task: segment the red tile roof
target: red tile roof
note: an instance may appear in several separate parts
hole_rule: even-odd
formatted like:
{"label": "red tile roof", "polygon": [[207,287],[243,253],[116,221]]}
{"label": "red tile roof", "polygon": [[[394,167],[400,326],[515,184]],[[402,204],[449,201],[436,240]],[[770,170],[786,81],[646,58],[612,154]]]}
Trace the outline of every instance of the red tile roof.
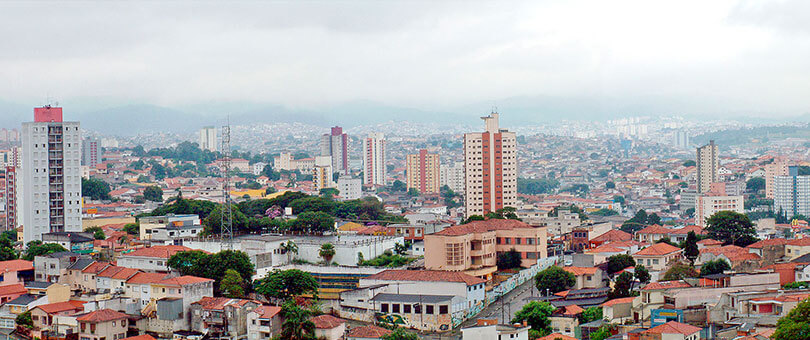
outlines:
{"label": "red tile roof", "polygon": [[258,314],[260,319],[269,319],[273,317],[278,314],[281,310],[281,307],[273,306],[269,306],[263,305],[253,310],[253,312]]}
{"label": "red tile roof", "polygon": [[309,319],[315,324],[316,328],[321,329],[331,329],[339,326],[345,322],[344,320],[327,314],[316,316]]}
{"label": "red tile roof", "polygon": [[673,230],[672,229],[670,233],[675,234],[688,234],[690,231],[695,233],[697,235],[702,235],[706,234],[705,230],[699,226],[695,225],[690,225],[684,227]]}
{"label": "red tile roof", "polygon": [[575,276],[586,275],[594,275],[596,272],[597,268],[593,267],[579,267],[569,266],[567,267],[563,267],[563,271],[564,270],[575,275]]}
{"label": "red tile roof", "polygon": [[767,246],[771,246],[786,245],[788,242],[788,240],[783,238],[778,238],[776,239],[769,239],[761,240],[750,245],[746,247],[748,248],[752,248],[759,249]]}
{"label": "red tile roof", "polygon": [[182,276],[168,279],[158,282],[158,284],[163,285],[183,286],[193,284],[207,282],[212,282],[216,280],[186,275],[186,276]]}
{"label": "red tile roof", "polygon": [[110,263],[108,262],[102,262],[96,261],[84,269],[83,268],[82,273],[90,273],[97,274],[103,271],[106,267],[110,265]]}
{"label": "red tile roof", "polygon": [[651,225],[634,233],[637,234],[668,234],[672,232],[674,230],[658,225]]}
{"label": "red tile roof", "polygon": [[674,321],[671,321],[666,323],[647,330],[642,332],[646,334],[677,334],[690,335],[700,331],[701,328],[678,322]]}
{"label": "red tile roof", "polygon": [[157,283],[163,281],[168,274],[156,273],[150,273],[140,272],[137,273],[126,281],[129,284],[148,284]]}
{"label": "red tile roof", "polygon": [[18,260],[12,260],[4,261],[0,262],[0,272],[10,272],[30,270],[34,269],[32,261],[29,261],[17,259]]}
{"label": "red tile roof", "polygon": [[567,315],[571,316],[573,315],[577,315],[585,311],[584,310],[584,309],[579,306],[575,304],[573,305],[569,305],[564,307],[564,310],[563,315]]}
{"label": "red tile roof", "polygon": [[799,246],[810,246],[810,237],[804,237],[802,238],[789,240],[786,245]]}
{"label": "red tile roof", "polygon": [[102,309],[88,313],[81,316],[77,317],[77,321],[96,323],[112,321],[116,320],[125,319],[128,317],[126,314],[110,309]]}
{"label": "red tile roof", "polygon": [[623,298],[618,298],[607,301],[600,305],[600,306],[604,307],[608,307],[613,306],[619,304],[632,303],[635,298],[636,297],[627,297]]}
{"label": "red tile roof", "polygon": [[506,219],[491,219],[484,221],[474,221],[461,225],[448,227],[441,231],[432,235],[452,236],[456,236],[477,233],[482,233],[497,230],[509,230],[519,228],[535,228],[521,221]]}
{"label": "red tile roof", "polygon": [[242,299],[221,297],[204,297],[197,302],[191,303],[199,305],[204,309],[209,310],[223,310],[227,306],[241,307],[249,303],[255,303],[261,305],[258,301],[246,299]]}
{"label": "red tile roof", "polygon": [[463,282],[468,285],[474,285],[484,283],[487,281],[486,280],[460,272],[439,271],[429,270],[397,270],[389,269],[365,278],[372,280],[401,281],[424,281],[439,282],[443,281],[448,282]]}
{"label": "red tile roof", "polygon": [[727,245],[725,246],[709,248],[704,248],[700,250],[700,254],[709,253],[716,255],[723,254],[739,253],[743,252],[746,253],[750,252],[746,249],[735,245]]}
{"label": "red tile roof", "polygon": [[155,338],[150,335],[146,334],[142,335],[141,335],[120,339],[123,340],[156,340]]}
{"label": "red tile roof", "polygon": [[698,241],[697,244],[704,245],[715,245],[722,244],[723,242],[712,239],[705,239]]}
{"label": "red tile roof", "polygon": [[83,310],[83,307],[77,306],[75,302],[69,301],[67,302],[62,302],[40,305],[34,308],[42,309],[45,313],[51,314],[68,311],[79,311]]}
{"label": "red tile roof", "polygon": [[535,339],[538,340],[555,340],[559,339],[564,340],[577,340],[577,338],[565,335],[558,333],[552,333],[552,334],[542,337]]}
{"label": "red tile roof", "polygon": [[632,240],[632,235],[623,231],[616,229],[612,229],[607,232],[592,239],[589,241],[596,242],[604,242],[623,241]]}
{"label": "red tile roof", "polygon": [[670,254],[676,252],[680,251],[683,249],[664,243],[657,243],[649,247],[643,249],[632,255],[653,256],[657,256]]}
{"label": "red tile roof", "polygon": [[28,292],[26,288],[25,289],[24,284],[18,283],[20,284],[14,284],[2,286],[0,286],[0,296],[5,296],[17,294],[24,294]]}
{"label": "red tile roof", "polygon": [[620,248],[614,247],[612,244],[608,243],[609,244],[604,244],[599,246],[595,248],[592,248],[585,250],[585,253],[591,254],[602,253],[618,253],[623,252],[626,250]]}
{"label": "red tile roof", "polygon": [[354,328],[350,330],[347,334],[348,337],[363,338],[370,339],[381,338],[386,335],[392,333],[392,331],[384,328],[372,325],[363,326]]}
{"label": "red tile roof", "polygon": [[175,245],[166,245],[164,246],[156,246],[150,247],[140,248],[132,252],[126,254],[121,256],[127,256],[148,257],[168,259],[173,255],[178,252],[183,251],[189,251],[194,250],[185,246]]}
{"label": "red tile roof", "polygon": [[660,281],[658,282],[653,282],[649,284],[642,288],[642,290],[658,290],[662,289],[681,288],[688,288],[692,286],[683,281]]}

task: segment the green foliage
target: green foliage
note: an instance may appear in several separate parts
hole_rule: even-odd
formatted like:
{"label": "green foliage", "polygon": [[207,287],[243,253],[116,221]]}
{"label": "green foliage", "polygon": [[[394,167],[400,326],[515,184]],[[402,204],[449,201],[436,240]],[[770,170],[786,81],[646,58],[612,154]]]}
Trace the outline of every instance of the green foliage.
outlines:
{"label": "green foliage", "polygon": [[189,275],[211,279],[215,280],[214,289],[217,293],[221,291],[221,286],[222,280],[228,270],[235,270],[243,280],[251,278],[254,273],[254,267],[246,253],[239,251],[225,250],[212,254],[207,254],[201,251],[194,250],[192,251],[184,251],[174,254],[167,263],[170,268],[177,270],[184,275]]}
{"label": "green foliage", "polygon": [[746,189],[748,192],[755,193],[765,189],[765,179],[760,177],[750,178],[746,183]]}
{"label": "green foliage", "polygon": [[618,215],[618,211],[617,213],[615,210],[604,208],[603,208],[591,213],[590,214],[590,215],[597,216],[611,216]]}
{"label": "green foliage", "polygon": [[513,323],[522,323],[524,320],[534,330],[541,332],[545,335],[551,333],[551,322],[549,318],[556,309],[550,303],[543,301],[531,301],[523,306],[521,310],[517,311],[511,321]]}
{"label": "green foliage", "polygon": [[598,307],[590,307],[585,309],[581,315],[580,324],[594,321],[599,320],[603,318],[603,308],[596,306]]}
{"label": "green foliage", "polygon": [[545,292],[556,293],[560,291],[566,290],[575,285],[576,281],[575,276],[571,273],[568,272],[557,266],[552,266],[539,272],[535,277],[535,282],[536,286],[541,293]]}
{"label": "green foliage", "polygon": [[631,292],[634,280],[633,275],[628,272],[623,272],[617,277],[612,291],[610,292],[609,297],[611,299],[627,297],[633,296]]}
{"label": "green foliage", "polygon": [[269,165],[265,165],[261,173],[262,175],[266,177],[270,180],[272,181],[276,181],[280,179],[282,175],[278,172],[274,171],[272,165],[268,164]]}
{"label": "green foliage", "polygon": [[287,270],[276,270],[268,272],[266,276],[257,282],[256,292],[263,295],[269,300],[282,301],[305,294],[317,295],[318,287],[318,283],[314,277],[310,274],[297,269],[291,269]]}
{"label": "green foliage", "polygon": [[457,199],[460,196],[457,194],[446,185],[445,185],[440,188],[440,193],[447,207],[451,209],[459,207],[461,205]]}
{"label": "green foliage", "polygon": [[664,243],[677,247],[679,246],[673,242],[669,237],[663,237],[661,238],[654,243]]}
{"label": "green foliage", "polygon": [[399,242],[395,243],[394,251],[395,251],[397,255],[404,255],[407,253],[408,245],[399,243],[397,243]]}
{"label": "green foliage", "polygon": [[315,324],[310,320],[313,315],[309,310],[300,307],[292,300],[287,300],[282,306],[281,313],[283,322],[279,339],[292,340],[315,340]]}
{"label": "green foliage", "polygon": [[337,207],[337,203],[331,199],[317,196],[309,196],[293,200],[289,205],[292,209],[294,214],[300,214],[304,212],[323,212],[333,216]]}
{"label": "green foliage", "polygon": [[182,196],[178,196],[176,200],[170,204],[159,207],[153,210],[148,216],[161,216],[169,214],[194,214],[200,216],[201,219],[205,219],[219,204],[213,202],[200,200],[186,199],[182,198]]}
{"label": "green foliage", "polygon": [[[212,211],[208,215],[203,221],[204,227],[204,232],[207,234],[220,234],[221,232],[222,219],[221,212],[221,208],[226,207],[223,205],[219,205]],[[248,219],[242,212],[237,209],[232,209],[231,212],[232,224],[234,231],[247,229],[248,225]]]}
{"label": "green foliage", "polygon": [[789,340],[808,339],[810,332],[810,300],[805,300],[801,302],[784,317],[778,321],[776,330],[770,338],[774,340]]}
{"label": "green foliage", "polygon": [[197,143],[185,141],[180,143],[174,147],[150,149],[146,155],[151,156],[159,156],[165,159],[169,159],[181,161],[191,161],[200,164],[207,164],[211,163],[219,157],[219,153],[200,149]]}
{"label": "green foliage", "polygon": [[132,235],[139,235],[139,224],[137,223],[129,223],[125,225],[123,229],[127,234]]}
{"label": "green foliage", "polygon": [[730,270],[731,268],[730,264],[722,258],[719,258],[713,261],[707,261],[701,266],[700,275],[702,277],[715,274],[720,274],[727,270]]}
{"label": "green foliage", "polygon": [[607,182],[606,183],[606,189],[615,189],[616,186],[614,182],[610,181],[609,181]]}
{"label": "green foliage", "polygon": [[622,270],[626,268],[635,266],[636,264],[635,260],[630,255],[624,254],[616,254],[618,255],[613,255],[607,258],[608,266],[608,274],[613,275],[613,274]]}
{"label": "green foliage", "polygon": [[414,188],[409,188],[407,192],[408,195],[412,197],[416,197],[420,195],[420,193],[418,189]]}
{"label": "green foliage", "polygon": [[709,217],[706,222],[707,224],[706,230],[710,238],[721,241],[726,245],[730,244],[734,244],[741,247],[747,246],[757,241],[756,236],[756,231],[753,225],[746,215],[731,211],[720,211]]}
{"label": "green foliage", "polygon": [[318,211],[318,212],[307,211],[298,215],[296,219],[292,222],[292,229],[309,233],[315,233],[320,234],[326,232],[335,231],[335,218],[326,213]]}
{"label": "green foliage", "polygon": [[25,253],[22,257],[23,260],[33,261],[36,256],[41,256],[57,252],[63,252],[68,250],[58,244],[54,243],[50,243],[44,244],[40,241],[36,240],[37,241],[32,241],[27,244],[27,249]]}
{"label": "green foliage", "polygon": [[654,213],[648,215],[645,210],[641,209],[636,212],[634,216],[623,223],[620,229],[623,231],[630,233],[634,233],[639,230],[640,230],[649,225],[657,224],[661,223],[660,217]]}
{"label": "green foliage", "polygon": [[17,326],[22,326],[30,329],[33,328],[33,324],[30,310],[29,310],[17,315],[17,316],[15,320]]}
{"label": "green foliage", "polygon": [[320,247],[319,252],[319,256],[323,258],[327,263],[331,262],[332,259],[336,252],[335,249],[334,245],[330,243],[325,243]]}
{"label": "green foliage", "polygon": [[624,204],[625,202],[625,198],[623,196],[619,195],[614,195],[613,197],[613,201],[617,203]]}
{"label": "green foliage", "polygon": [[786,284],[781,288],[786,289],[805,289],[810,288],[810,282],[804,281],[797,281],[795,282],[791,282]]}
{"label": "green foliage", "polygon": [[[359,259],[358,265],[363,266],[383,267],[387,267],[392,268],[401,267],[410,263],[416,259],[409,258],[393,253],[389,251],[385,251],[383,254],[369,260],[365,260]],[[357,253],[361,255],[363,253]]]}
{"label": "green foliage", "polygon": [[551,193],[557,188],[559,187],[559,181],[552,178],[535,179],[521,178],[517,178],[517,189],[518,193],[532,195]]}
{"label": "green foliage", "polygon": [[678,262],[673,264],[670,269],[666,272],[664,276],[663,281],[681,280],[685,278],[692,278],[700,276],[696,269],[692,266],[688,264]]}
{"label": "green foliage", "polygon": [[397,328],[393,330],[393,332],[388,334],[381,337],[382,340],[418,340],[420,339],[416,334],[407,332],[402,328]]}
{"label": "green foliage", "polygon": [[692,264],[695,260],[699,255],[699,250],[697,244],[698,239],[694,231],[690,231],[687,235],[687,239],[683,242],[682,247],[684,250],[684,255]]}
{"label": "green foliage", "polygon": [[642,283],[646,283],[650,282],[651,278],[651,275],[650,275],[648,270],[641,264],[637,264],[634,270],[634,276],[638,281]]}
{"label": "green foliage", "polygon": [[611,328],[613,328],[609,325],[605,325],[601,327],[596,331],[590,334],[590,339],[593,340],[604,340],[612,336]]}
{"label": "green foliage", "polygon": [[240,274],[235,270],[231,269],[227,269],[223,278],[220,284],[221,293],[224,297],[235,298],[240,298],[244,297],[244,281]]}
{"label": "green foliage", "polygon": [[84,232],[93,234],[94,239],[98,240],[102,240],[106,239],[106,236],[104,232],[101,227],[97,226],[92,226],[94,227],[89,227],[85,229],[84,228]]}
{"label": "green foliage", "polygon": [[686,167],[695,166],[696,166],[696,161],[694,160],[688,160],[682,163],[682,165]]}
{"label": "green foliage", "polygon": [[93,178],[88,179],[82,178],[81,182],[82,192],[82,197],[88,197],[94,200],[110,200],[111,198],[109,194],[111,190],[109,184],[104,181],[99,179]]}
{"label": "green foliage", "polygon": [[319,191],[319,194],[324,198],[331,199],[334,197],[339,195],[339,190],[335,188],[324,188]]}
{"label": "green foliage", "polygon": [[466,224],[475,221],[483,221],[487,219],[483,216],[479,215],[472,215],[463,221],[463,224]]}
{"label": "green foliage", "polygon": [[574,184],[570,186],[562,189],[561,188],[560,192],[567,192],[583,197],[587,196],[589,192],[589,188],[587,184]]}
{"label": "green foliage", "polygon": [[497,266],[499,270],[503,270],[517,268],[521,268],[521,255],[514,247],[508,251],[497,254]]}
{"label": "green foliage", "polygon": [[391,186],[391,190],[395,192],[405,192],[407,189],[407,185],[403,182],[399,180],[395,180],[392,184]]}
{"label": "green foliage", "polygon": [[145,199],[150,201],[157,202],[162,202],[163,200],[163,193],[162,189],[158,186],[149,186],[144,189],[143,195]]}

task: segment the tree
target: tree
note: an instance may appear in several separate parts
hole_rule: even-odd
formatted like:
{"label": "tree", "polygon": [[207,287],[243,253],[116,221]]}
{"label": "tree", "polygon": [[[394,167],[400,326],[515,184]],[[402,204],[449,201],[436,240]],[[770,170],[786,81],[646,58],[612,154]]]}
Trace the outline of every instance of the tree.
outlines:
{"label": "tree", "polygon": [[297,217],[292,223],[295,230],[310,233],[323,234],[321,233],[332,231],[335,229],[335,218],[326,213],[318,211],[318,212],[307,211],[296,216]]}
{"label": "tree", "polygon": [[381,337],[382,340],[419,340],[419,338],[416,334],[407,332],[402,328],[396,328],[392,332]]}
{"label": "tree", "polygon": [[220,285],[220,290],[222,295],[226,297],[233,298],[240,298],[244,297],[244,280],[237,271],[232,269],[227,269]]}
{"label": "tree", "polygon": [[283,320],[280,335],[280,339],[291,340],[315,340],[315,324],[310,320],[312,313],[308,310],[302,308],[295,304],[294,300],[287,300],[282,306],[281,313]]}
{"label": "tree", "polygon": [[810,300],[804,300],[795,307],[784,317],[778,320],[776,331],[772,334],[771,339],[776,340],[791,340],[808,339],[808,334],[810,334]]}
{"label": "tree", "polygon": [[623,231],[630,233],[634,233],[639,230],[643,229],[645,226],[653,224],[660,224],[660,217],[653,213],[653,214],[648,215],[645,210],[639,209],[634,216],[623,223],[620,229]]}
{"label": "tree", "polygon": [[615,189],[616,186],[614,182],[610,181],[609,181],[607,182],[606,183],[606,189]]}
{"label": "tree", "polygon": [[544,335],[550,333],[551,329],[551,322],[549,318],[556,309],[550,303],[543,301],[532,301],[523,306],[523,308],[515,313],[514,318],[510,321],[513,323],[522,323],[524,320],[533,330],[541,332]]}
{"label": "tree", "polygon": [[94,227],[89,227],[85,229],[84,228],[84,232],[89,233],[93,233],[93,235],[94,239],[98,240],[102,240],[106,239],[106,236],[104,232],[101,227],[97,226],[92,226]]}
{"label": "tree", "polygon": [[89,197],[93,200],[110,200],[111,198],[109,194],[111,190],[109,184],[104,181],[99,179],[93,178],[88,179],[82,178],[81,184],[82,190],[82,197]]}
{"label": "tree", "polygon": [[281,270],[277,269],[267,273],[265,277],[258,281],[256,288],[256,292],[263,295],[269,300],[282,301],[305,294],[317,295],[319,285],[315,278],[310,274],[297,269]]}
{"label": "tree", "polygon": [[697,245],[697,237],[694,231],[690,231],[687,235],[687,237],[682,246],[684,250],[684,256],[690,261],[693,265],[695,260],[699,255],[699,251]]}
{"label": "tree", "polygon": [[40,241],[32,241],[27,244],[27,249],[24,256],[22,256],[22,260],[33,261],[36,256],[42,256],[53,253],[58,252],[63,252],[68,250],[58,244],[54,243],[50,243],[44,244]]}
{"label": "tree", "polygon": [[616,279],[613,290],[610,294],[609,298],[612,299],[619,298],[628,297],[632,296],[631,292],[634,282],[633,275],[628,272],[622,272]]}
{"label": "tree", "polygon": [[320,247],[319,252],[319,256],[323,258],[326,262],[328,264],[330,263],[336,252],[335,249],[334,245],[330,243],[325,243]]}
{"label": "tree", "polygon": [[159,186],[153,185],[154,186],[149,186],[144,189],[143,195],[145,199],[150,201],[157,202],[162,202],[163,200],[163,192],[161,188]]}
{"label": "tree", "polygon": [[22,326],[28,328],[33,328],[33,324],[30,310],[29,310],[20,314],[16,317],[15,321],[18,326]]}
{"label": "tree", "polygon": [[746,215],[732,211],[720,211],[706,219],[708,236],[713,239],[724,242],[725,245],[733,244],[742,247],[747,246],[757,241],[756,236],[756,231],[752,223]]}
{"label": "tree", "polygon": [[731,268],[730,264],[726,260],[719,258],[713,261],[707,261],[701,266],[700,275],[702,277],[715,274],[720,274],[727,270],[730,270]]}
{"label": "tree", "polygon": [[472,215],[467,218],[467,219],[463,221],[463,224],[466,224],[475,221],[483,221],[487,219],[483,216],[479,215]]}
{"label": "tree", "polygon": [[521,178],[517,178],[517,189],[518,193],[530,195],[535,195],[549,193],[553,192],[553,190],[559,187],[559,181],[552,178],[535,179]]}
{"label": "tree", "polygon": [[405,192],[407,189],[407,185],[403,182],[399,180],[395,180],[392,184],[391,189],[392,191],[399,192]]}
{"label": "tree", "polygon": [[624,254],[611,255],[607,260],[608,264],[608,274],[613,275],[613,274],[622,270],[626,268],[635,266],[636,264],[635,260],[630,255]]}
{"label": "tree", "polygon": [[514,247],[508,251],[498,254],[497,259],[497,267],[501,270],[517,268],[521,268],[521,255]]}
{"label": "tree", "polygon": [[261,173],[262,175],[266,177],[270,180],[272,181],[276,181],[280,179],[281,177],[280,173],[274,171],[272,166],[268,164],[269,165],[265,165]]}
{"label": "tree", "polygon": [[319,194],[324,198],[332,199],[334,197],[339,195],[339,190],[335,188],[324,188],[320,189]]}
{"label": "tree", "polygon": [[409,188],[407,192],[408,195],[412,197],[416,197],[420,195],[420,193],[418,189],[414,188]]}
{"label": "tree", "polygon": [[598,329],[589,336],[591,340],[604,340],[612,336],[611,327],[612,329],[611,325],[604,325]]}
{"label": "tree", "polygon": [[129,223],[125,225],[123,229],[127,234],[132,235],[139,235],[140,230],[139,229],[139,224],[137,223]]}
{"label": "tree", "polygon": [[688,160],[682,163],[682,165],[686,167],[696,166],[696,161],[694,160]]}
{"label": "tree", "polygon": [[694,267],[688,264],[680,262],[676,262],[665,274],[663,279],[664,281],[681,280],[685,278],[698,277],[699,275]]}
{"label": "tree", "polygon": [[755,193],[765,189],[765,179],[761,177],[750,178],[746,183],[746,189],[748,192]]}
{"label": "tree", "polygon": [[619,215],[617,214],[619,213],[614,210],[606,208],[602,208],[594,212],[591,212],[590,215],[597,216],[610,216]]}
{"label": "tree", "polygon": [[535,277],[535,282],[536,286],[540,292],[545,292],[556,293],[560,291],[566,290],[575,285],[576,279],[574,275],[557,266],[552,266],[537,273]]}
{"label": "tree", "polygon": [[170,268],[177,270],[183,275],[191,275],[215,280],[214,287],[216,292],[220,292],[220,286],[227,270],[235,270],[243,280],[251,278],[254,272],[254,267],[250,260],[249,256],[244,252],[231,250],[224,250],[214,254],[210,254],[197,250],[179,252],[173,255],[167,263]]}
{"label": "tree", "polygon": [[397,242],[395,245],[394,249],[397,254],[398,255],[402,256],[406,254],[407,252],[408,246],[405,245]]}
{"label": "tree", "polygon": [[580,323],[586,323],[602,319],[603,317],[603,309],[600,307],[589,307],[582,312],[581,317]]}
{"label": "tree", "polygon": [[293,254],[298,254],[298,245],[291,240],[289,240],[285,243],[281,243],[281,250],[285,253],[286,253],[288,258],[288,262],[291,262],[292,260],[291,258]]}
{"label": "tree", "polygon": [[637,264],[634,270],[634,276],[638,281],[642,283],[646,283],[650,282],[651,278],[651,275],[650,275],[648,270],[641,264]]}

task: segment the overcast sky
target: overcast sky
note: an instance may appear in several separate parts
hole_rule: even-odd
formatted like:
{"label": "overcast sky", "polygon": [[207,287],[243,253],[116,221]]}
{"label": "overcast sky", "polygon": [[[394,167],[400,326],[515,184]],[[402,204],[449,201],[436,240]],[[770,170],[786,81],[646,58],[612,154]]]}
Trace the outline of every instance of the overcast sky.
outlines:
{"label": "overcast sky", "polygon": [[304,2],[101,2],[0,1],[0,99],[20,103],[43,102],[46,97],[64,101],[80,99],[114,103],[147,103],[172,107],[211,101],[241,101],[274,103],[303,109],[362,100],[419,108],[464,105],[520,96],[548,96],[571,97],[605,96],[630,101],[643,96],[707,100],[730,111],[745,111],[794,116],[810,112],[810,1],[599,1],[459,2],[314,1]]}

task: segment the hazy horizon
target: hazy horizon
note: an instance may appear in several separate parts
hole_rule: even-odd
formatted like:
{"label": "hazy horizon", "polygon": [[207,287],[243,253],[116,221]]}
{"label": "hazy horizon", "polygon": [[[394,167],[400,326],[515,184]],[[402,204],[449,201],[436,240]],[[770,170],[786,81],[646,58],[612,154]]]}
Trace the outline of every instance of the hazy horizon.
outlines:
{"label": "hazy horizon", "polygon": [[526,123],[552,121],[564,118],[597,120],[640,115],[676,115],[702,117],[788,119],[810,114],[810,19],[810,3],[799,1],[758,2],[734,1],[655,3],[647,1],[504,2],[159,2],[42,2],[0,2],[2,48],[0,55],[0,112],[4,123],[28,118],[31,107],[56,102],[81,116],[126,115],[151,110],[155,114],[177,113],[219,120],[227,114],[265,116],[300,115],[304,120],[349,121],[366,119],[399,120],[403,115],[419,121],[454,121],[459,117],[474,117],[498,106],[506,121]]}

